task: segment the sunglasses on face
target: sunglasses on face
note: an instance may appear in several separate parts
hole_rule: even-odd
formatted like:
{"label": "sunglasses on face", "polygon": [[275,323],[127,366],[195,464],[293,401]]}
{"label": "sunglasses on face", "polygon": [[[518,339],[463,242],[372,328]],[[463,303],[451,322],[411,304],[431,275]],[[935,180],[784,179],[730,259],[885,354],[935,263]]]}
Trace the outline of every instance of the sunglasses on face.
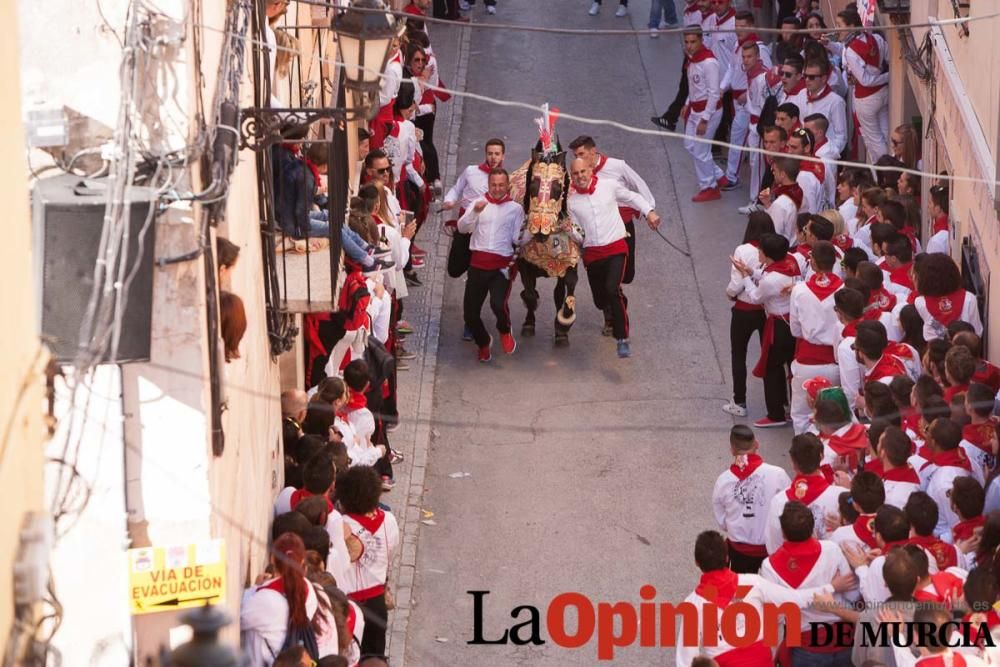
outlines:
{"label": "sunglasses on face", "polygon": [[803,76],[806,80],[810,80],[810,81],[824,78],[823,75],[819,74],[807,74]]}
{"label": "sunglasses on face", "polygon": [[791,78],[795,75],[795,71],[786,70],[782,70],[781,74],[783,78]]}
{"label": "sunglasses on face", "polygon": [[381,175],[387,174],[391,171],[391,167],[385,167],[383,168],[377,168],[373,171],[378,174],[383,174]]}

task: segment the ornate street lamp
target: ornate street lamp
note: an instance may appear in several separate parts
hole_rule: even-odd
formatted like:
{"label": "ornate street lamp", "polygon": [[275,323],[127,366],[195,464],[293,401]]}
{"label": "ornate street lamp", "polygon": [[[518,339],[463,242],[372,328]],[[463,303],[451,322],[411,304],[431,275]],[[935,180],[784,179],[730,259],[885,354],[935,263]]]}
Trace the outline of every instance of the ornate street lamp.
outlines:
{"label": "ornate street lamp", "polygon": [[399,36],[401,22],[397,22],[393,16],[385,12],[386,7],[382,0],[355,0],[351,6],[332,20],[332,28],[336,33],[345,86],[350,91],[361,94],[362,98],[372,98],[378,92],[381,76],[387,63],[393,39]]}

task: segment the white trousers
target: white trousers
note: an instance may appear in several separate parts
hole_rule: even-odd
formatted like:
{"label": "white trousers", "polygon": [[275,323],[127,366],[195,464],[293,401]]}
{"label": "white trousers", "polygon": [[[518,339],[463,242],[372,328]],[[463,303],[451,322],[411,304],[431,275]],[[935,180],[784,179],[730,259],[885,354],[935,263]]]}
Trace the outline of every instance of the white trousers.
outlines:
{"label": "white trousers", "polygon": [[[701,115],[692,112],[687,119],[685,133],[687,137],[684,142],[684,147],[692,156],[700,190],[717,187],[717,181],[723,177],[724,173],[715,163],[712,156],[712,145],[690,138],[698,136],[696,132]],[[711,115],[705,133],[697,138],[711,140],[714,136],[721,121],[722,113],[721,109],[716,111]]]}
{"label": "white trousers", "polygon": [[335,345],[329,357],[325,370],[327,377],[342,377],[340,368],[346,354],[350,352],[352,361],[363,357],[368,337],[368,332],[365,326],[353,331],[348,331]]}
{"label": "white trousers", "polygon": [[801,364],[797,361],[793,361],[791,365],[792,374],[790,412],[792,418],[794,434],[798,435],[806,431],[810,425],[811,411],[808,404],[808,396],[802,386],[805,381],[815,377],[826,377],[834,386],[839,386],[840,382],[839,368],[837,364],[811,365]]}
{"label": "white trousers", "polygon": [[858,120],[862,137],[864,141],[869,163],[873,164],[882,156],[888,153],[889,130],[888,85],[875,93],[860,99],[854,98],[852,93],[853,108]]}
{"label": "white trousers", "polygon": [[[731,126],[730,143],[734,146],[744,146],[747,139],[750,122],[750,115],[745,106],[736,104],[735,111]],[[726,176],[730,182],[735,182],[738,178],[740,165],[744,155],[744,151],[734,148],[730,148],[728,154]]]}
{"label": "white trousers", "polygon": [[[750,165],[750,180],[749,201],[755,201],[760,192],[761,186],[762,172],[764,164],[764,156],[758,153],[751,152],[748,153]],[[746,145],[751,148],[760,148],[761,139],[756,124],[751,124],[748,129]]]}

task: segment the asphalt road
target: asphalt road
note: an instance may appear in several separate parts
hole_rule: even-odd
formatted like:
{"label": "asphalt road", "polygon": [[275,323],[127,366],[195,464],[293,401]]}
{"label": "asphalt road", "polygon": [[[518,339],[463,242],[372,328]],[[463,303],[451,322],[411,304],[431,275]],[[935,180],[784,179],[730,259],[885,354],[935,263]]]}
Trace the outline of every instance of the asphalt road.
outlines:
{"label": "asphalt road", "polygon": [[[612,339],[601,337],[602,315],[595,309],[581,269],[578,316],[568,349],[554,349],[551,336],[551,281],[543,281],[538,336],[519,340],[517,353],[508,358],[495,349],[492,365],[478,364],[472,344],[460,341],[463,280],[449,280],[445,287],[432,428],[423,506],[435,512],[435,526],[420,526],[414,593],[406,653],[408,665],[596,665],[596,639],[575,650],[554,646],[544,626],[548,602],[559,593],[578,591],[596,602],[626,600],[638,605],[640,586],[654,585],[659,602],[680,602],[694,587],[693,540],[699,531],[714,527],[709,499],[714,478],[729,464],[727,433],[734,420],[719,410],[729,396],[729,306],[722,291],[728,278],[728,256],[741,238],[745,219],[734,211],[747,200],[742,190],[707,206],[689,203],[695,188],[692,163],[679,140],[560,120],[556,130],[565,144],[581,133],[591,134],[607,154],[626,159],[650,184],[669,239],[693,252],[690,260],[669,247],[644,226],[638,230],[637,280],[625,289],[630,301],[632,358],[618,360]],[[681,63],[680,36],[556,36],[529,32],[477,30],[472,37],[466,89],[494,97],[540,104],[546,101],[569,113],[651,130],[650,117],[673,97]],[[521,165],[537,137],[532,112],[465,100],[458,165],[480,162],[485,139],[497,135],[508,141],[508,167]],[[501,0],[497,18],[486,19],[480,2],[474,19],[531,26],[645,28],[648,3],[633,2],[633,17],[616,20],[612,0],[596,20],[585,13],[589,3],[564,0]],[[511,610],[522,604],[539,608],[545,645],[472,645],[474,615],[472,590],[490,591],[483,608],[483,638],[496,639],[510,625],[529,619],[527,610],[512,621]],[[641,665],[673,664],[672,650],[636,647],[616,651],[614,664]],[[790,431],[763,434],[764,458],[786,466]],[[760,382],[751,382],[751,419],[763,411]],[[515,286],[510,304],[517,334],[525,312]]]}

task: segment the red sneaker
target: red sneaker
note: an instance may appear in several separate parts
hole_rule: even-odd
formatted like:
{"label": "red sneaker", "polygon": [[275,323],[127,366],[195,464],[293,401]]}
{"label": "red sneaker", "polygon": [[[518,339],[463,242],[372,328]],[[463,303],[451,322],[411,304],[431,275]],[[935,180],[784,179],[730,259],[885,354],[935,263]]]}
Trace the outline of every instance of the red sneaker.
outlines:
{"label": "red sneaker", "polygon": [[717,187],[721,189],[722,188],[724,188],[728,186],[730,182],[726,176],[724,174],[724,176],[717,180]]}
{"label": "red sneaker", "polygon": [[778,421],[772,420],[767,417],[764,417],[754,422],[753,426],[757,428],[772,428],[783,427],[787,425],[788,421]]}
{"label": "red sneaker", "polygon": [[414,269],[421,268],[425,266],[425,261],[422,256],[413,256],[411,259],[411,265]]}
{"label": "red sneaker", "polygon": [[411,243],[410,252],[411,255],[426,256],[426,251],[421,248],[414,243]]}
{"label": "red sneaker", "polygon": [[491,351],[491,346],[489,345],[478,348],[478,358],[479,362],[483,363],[487,363],[492,360]]}
{"label": "red sneaker", "polygon": [[712,187],[700,191],[699,193],[692,197],[692,202],[699,203],[717,200],[721,199],[721,193],[717,187]]}
{"label": "red sneaker", "polygon": [[504,353],[508,355],[514,353],[517,347],[516,341],[510,333],[501,334],[501,343]]}

